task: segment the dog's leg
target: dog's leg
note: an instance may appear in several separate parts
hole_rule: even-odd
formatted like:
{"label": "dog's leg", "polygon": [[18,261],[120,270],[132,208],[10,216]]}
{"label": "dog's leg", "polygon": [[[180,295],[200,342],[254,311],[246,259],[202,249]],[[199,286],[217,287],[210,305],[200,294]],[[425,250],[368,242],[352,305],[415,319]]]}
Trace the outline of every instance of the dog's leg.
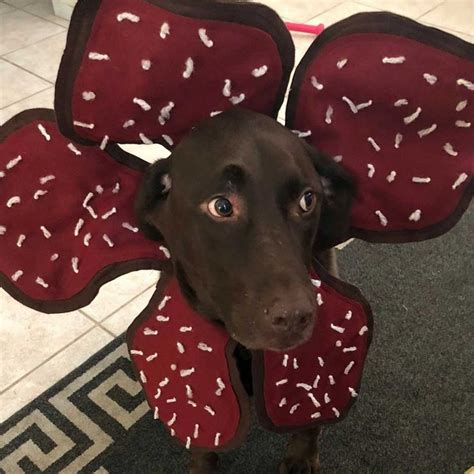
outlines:
{"label": "dog's leg", "polygon": [[218,455],[214,452],[197,452],[193,451],[192,454],[190,474],[209,474],[217,472],[218,459]]}
{"label": "dog's leg", "polygon": [[285,457],[279,467],[279,474],[317,474],[320,472],[319,451],[319,441],[322,429],[319,427],[305,430],[292,435],[288,444]]}

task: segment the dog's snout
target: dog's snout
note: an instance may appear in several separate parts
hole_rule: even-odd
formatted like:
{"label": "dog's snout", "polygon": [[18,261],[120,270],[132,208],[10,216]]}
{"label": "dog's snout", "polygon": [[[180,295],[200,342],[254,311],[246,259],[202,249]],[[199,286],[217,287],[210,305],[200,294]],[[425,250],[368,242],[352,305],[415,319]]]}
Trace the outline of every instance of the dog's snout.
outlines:
{"label": "dog's snout", "polygon": [[282,332],[286,332],[288,331],[293,332],[302,331],[307,328],[311,321],[312,317],[312,312],[305,309],[295,309],[293,310],[285,310],[271,316],[271,325],[274,331]]}

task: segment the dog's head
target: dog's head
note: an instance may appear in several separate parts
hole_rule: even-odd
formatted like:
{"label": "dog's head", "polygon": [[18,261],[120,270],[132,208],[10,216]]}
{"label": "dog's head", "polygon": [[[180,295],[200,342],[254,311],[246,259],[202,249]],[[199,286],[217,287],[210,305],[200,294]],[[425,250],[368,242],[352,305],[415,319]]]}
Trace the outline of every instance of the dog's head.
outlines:
{"label": "dog's head", "polygon": [[308,273],[314,248],[326,248],[336,241],[347,228],[350,205],[354,190],[351,180],[334,161],[319,154],[301,139],[269,117],[243,110],[234,109],[206,121],[194,129],[175,149],[170,159],[158,161],[148,169],[137,198],[136,209],[142,230],[152,239],[165,241],[171,252],[177,276],[183,293],[193,307],[206,317],[223,323],[234,339],[249,348],[283,350],[299,345],[310,337],[316,316],[314,294]]}

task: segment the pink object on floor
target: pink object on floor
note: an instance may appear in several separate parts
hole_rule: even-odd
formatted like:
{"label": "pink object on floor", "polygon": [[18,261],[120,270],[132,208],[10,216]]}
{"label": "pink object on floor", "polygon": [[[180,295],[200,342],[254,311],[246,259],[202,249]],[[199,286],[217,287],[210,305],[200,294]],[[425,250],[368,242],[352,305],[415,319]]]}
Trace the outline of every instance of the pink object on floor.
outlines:
{"label": "pink object on floor", "polygon": [[317,25],[312,25],[300,23],[289,22],[285,22],[286,27],[287,25],[288,30],[298,32],[311,34],[315,35],[319,35],[324,29],[324,25],[321,23]]}

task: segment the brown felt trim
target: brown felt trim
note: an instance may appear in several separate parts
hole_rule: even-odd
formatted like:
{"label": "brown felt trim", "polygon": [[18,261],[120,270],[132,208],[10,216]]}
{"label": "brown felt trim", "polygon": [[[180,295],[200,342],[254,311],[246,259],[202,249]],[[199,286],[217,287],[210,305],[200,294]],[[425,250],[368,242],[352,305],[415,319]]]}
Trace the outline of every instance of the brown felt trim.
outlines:
{"label": "brown felt trim", "polygon": [[[422,25],[415,21],[395,14],[384,12],[372,12],[356,14],[327,28],[323,33],[316,38],[297,67],[291,86],[286,113],[286,124],[289,128],[293,128],[296,115],[300,88],[307,69],[318,54],[324,53],[324,48],[327,44],[344,36],[363,33],[374,33],[389,34],[408,38],[438,49],[470,61],[474,61],[474,45],[438,29]],[[411,230],[381,231],[362,229],[353,227],[349,229],[348,234],[341,238],[341,242],[353,237],[376,243],[401,243],[421,241],[437,237],[449,231],[459,220],[469,205],[474,192],[474,183],[472,179],[466,187],[458,205],[451,215],[437,223],[419,230]]]}
{"label": "brown felt trim", "polygon": [[[275,119],[283,102],[291,73],[293,69],[295,48],[290,34],[284,23],[275,11],[264,5],[256,3],[233,3],[186,0],[145,0],[149,3],[179,15],[197,19],[215,20],[239,24],[256,28],[262,30],[271,36],[276,44],[281,57],[283,76],[272,113]],[[101,0],[79,0],[73,12],[67,38],[66,47],[60,65],[56,82],[55,99],[55,108],[61,133],[81,144],[90,145],[98,143],[82,137],[76,133],[73,123],[71,106],[74,83],[80,69],[85,50],[96,16],[101,4]],[[152,140],[170,150],[169,144],[160,138]]]}
{"label": "brown felt trim", "polygon": [[[341,412],[340,417],[336,419],[327,421],[316,421],[303,425],[293,426],[289,425],[281,426],[274,425],[267,413],[264,396],[264,379],[265,375],[264,362],[264,351],[260,350],[256,351],[252,351],[252,373],[254,388],[254,396],[257,414],[260,422],[266,429],[280,433],[289,433],[301,431],[323,425],[337,423],[341,421],[346,417],[352,406],[356,401],[358,397],[351,399],[345,411]],[[367,349],[369,349],[372,340],[373,326],[373,317],[371,308],[369,304],[358,288],[331,275],[318,261],[314,260],[314,268],[317,274],[322,281],[342,295],[351,299],[361,304],[367,317],[368,334]],[[359,392],[363,374],[363,370],[356,391]]]}
{"label": "brown felt trim", "polygon": [[[72,297],[65,300],[41,300],[32,298],[16,287],[8,276],[0,272],[0,286],[15,299],[26,306],[45,313],[60,313],[72,311],[85,306],[93,300],[104,284],[122,275],[136,270],[149,269],[160,270],[167,267],[168,262],[156,259],[136,259],[116,263],[106,266],[96,273],[86,287]],[[39,108],[26,110],[13,117],[0,127],[0,143],[4,142],[11,134],[23,127],[36,120],[42,120],[52,122],[56,121],[54,110]],[[122,150],[117,145],[112,145],[106,148],[106,152],[116,161],[134,170],[143,171],[150,165],[141,159]]]}
{"label": "brown felt trim", "polygon": [[[225,349],[227,364],[233,389],[239,404],[240,412],[240,420],[238,428],[232,441],[223,446],[217,447],[202,448],[196,447],[191,449],[194,452],[224,452],[238,447],[244,442],[250,427],[251,416],[249,399],[240,379],[240,373],[233,353],[237,344],[230,336]],[[174,279],[174,273],[171,263],[163,270],[155,291],[146,307],[133,321],[127,329],[126,340],[129,352],[130,358],[133,361],[130,352],[133,348],[134,335],[142,322],[149,318],[151,313],[156,310],[159,303],[162,299],[166,288],[173,277]],[[132,367],[138,381],[140,375],[132,362]],[[184,444],[180,440],[176,439],[180,446]]]}

